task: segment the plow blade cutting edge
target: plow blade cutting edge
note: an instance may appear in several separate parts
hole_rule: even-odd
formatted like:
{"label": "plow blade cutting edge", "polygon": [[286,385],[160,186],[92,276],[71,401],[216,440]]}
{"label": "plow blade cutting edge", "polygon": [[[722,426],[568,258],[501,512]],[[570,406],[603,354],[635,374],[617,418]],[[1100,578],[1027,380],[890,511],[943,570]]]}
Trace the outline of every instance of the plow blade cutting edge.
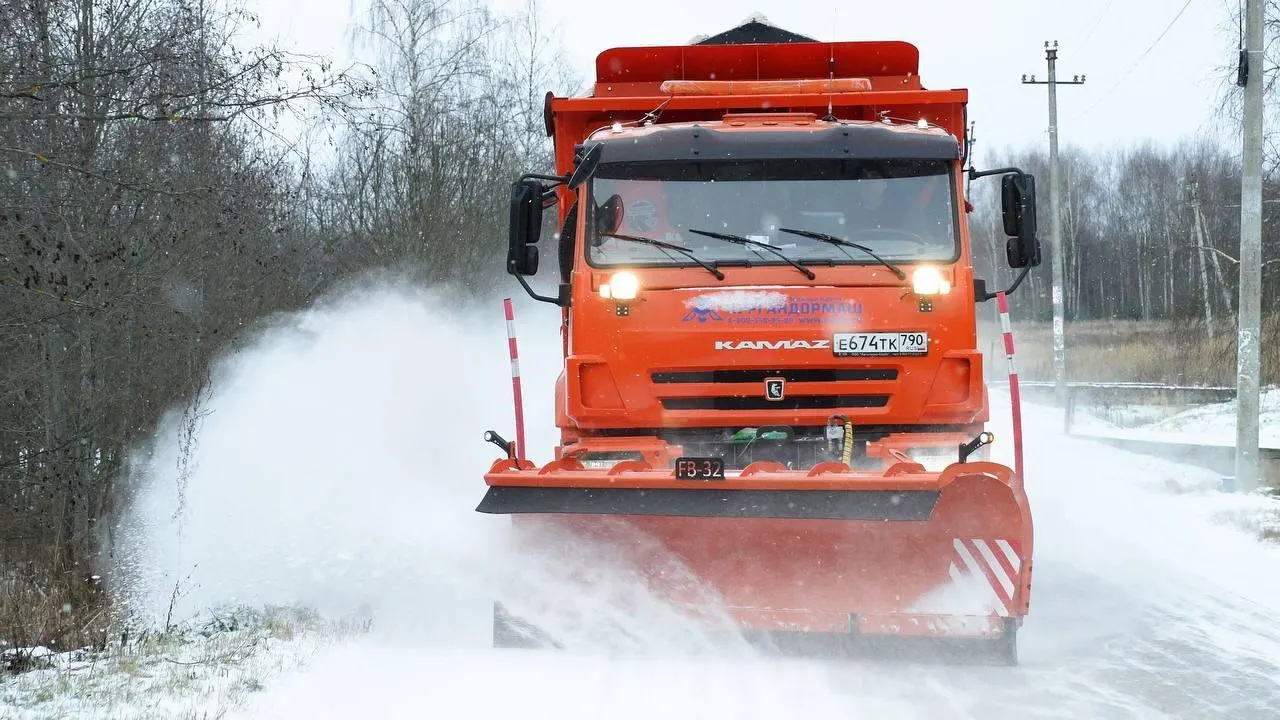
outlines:
{"label": "plow blade cutting edge", "polygon": [[[936,473],[904,458],[881,472],[854,470],[839,462],[823,463],[808,471],[789,470],[777,463],[759,462],[716,480],[677,480],[674,471],[656,468],[643,461],[623,461],[607,469],[588,468],[568,456],[538,468],[526,460],[500,459],[485,476],[489,488],[477,511],[512,515],[516,531],[554,531],[596,546],[606,545],[636,567],[660,597],[695,618],[703,614],[708,593],[740,630],[832,634],[850,636],[918,636],[990,640],[1007,662],[1016,662],[1016,632],[1029,608],[1032,546],[1031,516],[1020,479],[1006,466],[988,462],[955,463]],[[663,586],[665,563],[679,562],[700,586],[695,592],[682,582]]]}

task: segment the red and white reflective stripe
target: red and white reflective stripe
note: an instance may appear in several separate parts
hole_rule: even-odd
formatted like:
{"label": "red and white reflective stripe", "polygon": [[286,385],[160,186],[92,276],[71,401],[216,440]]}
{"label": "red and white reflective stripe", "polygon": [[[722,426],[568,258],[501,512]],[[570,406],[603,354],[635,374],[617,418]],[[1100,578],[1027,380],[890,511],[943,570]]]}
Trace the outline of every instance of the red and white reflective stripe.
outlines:
{"label": "red and white reflective stripe", "polygon": [[961,539],[957,538],[952,541],[955,553],[949,572],[953,582],[963,583],[965,576],[982,579],[975,585],[991,590],[986,600],[1003,616],[1010,616],[1021,568],[1021,560],[1008,540]]}
{"label": "red and white reflective stripe", "polygon": [[1014,345],[1007,297],[1004,292],[997,293],[998,307],[1008,366],[1012,412],[1015,465],[1015,471],[1019,479],[1023,479],[1023,446],[1019,383],[1015,360]]}
{"label": "red and white reflective stripe", "polygon": [[515,334],[513,305],[510,298],[505,298],[504,303],[512,377],[516,428],[516,459],[525,459],[525,443],[522,401],[519,366],[517,344]]}

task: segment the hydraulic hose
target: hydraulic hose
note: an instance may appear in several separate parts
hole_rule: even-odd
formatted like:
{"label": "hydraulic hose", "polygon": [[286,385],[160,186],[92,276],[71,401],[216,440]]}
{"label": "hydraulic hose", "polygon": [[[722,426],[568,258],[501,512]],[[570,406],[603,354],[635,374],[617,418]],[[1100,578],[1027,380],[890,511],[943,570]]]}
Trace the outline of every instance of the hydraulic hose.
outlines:
{"label": "hydraulic hose", "polygon": [[842,460],[844,464],[851,467],[852,455],[853,439],[852,435],[853,431],[853,425],[846,417],[843,422],[843,427],[844,431],[843,440]]}

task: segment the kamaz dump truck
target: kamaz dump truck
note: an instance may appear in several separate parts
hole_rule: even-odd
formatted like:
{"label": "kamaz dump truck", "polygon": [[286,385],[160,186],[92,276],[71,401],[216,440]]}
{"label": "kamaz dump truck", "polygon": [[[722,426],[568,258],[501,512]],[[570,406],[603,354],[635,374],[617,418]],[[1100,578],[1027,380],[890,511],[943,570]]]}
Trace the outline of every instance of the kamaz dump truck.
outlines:
{"label": "kamaz dump truck", "polygon": [[[819,42],[755,23],[687,46],[609,48],[597,57],[595,86],[586,97],[546,97],[545,125],[554,142],[555,173],[524,175],[512,184],[508,270],[533,297],[562,308],[564,365],[555,387],[555,420],[562,437],[543,465],[493,431],[485,435],[504,452],[483,476],[488,488],[477,511],[510,515],[517,530],[550,527],[590,543],[628,543],[618,528],[642,535],[684,565],[742,630],[871,636],[902,635],[967,638],[1016,663],[1016,633],[1029,609],[1033,525],[1020,471],[990,461],[989,407],[975,317],[984,302],[1008,295],[1039,261],[1033,178],[1016,168],[980,171],[968,166],[967,90],[926,90],[918,73],[918,48],[904,41]],[[999,175],[1008,266],[1021,271],[1010,289],[995,293],[975,274],[965,182]],[[538,272],[544,210],[556,208],[556,294],[538,295],[525,278]],[[513,645],[538,631],[497,606],[494,641]],[[699,609],[682,589],[670,588],[671,602],[696,616]]]}

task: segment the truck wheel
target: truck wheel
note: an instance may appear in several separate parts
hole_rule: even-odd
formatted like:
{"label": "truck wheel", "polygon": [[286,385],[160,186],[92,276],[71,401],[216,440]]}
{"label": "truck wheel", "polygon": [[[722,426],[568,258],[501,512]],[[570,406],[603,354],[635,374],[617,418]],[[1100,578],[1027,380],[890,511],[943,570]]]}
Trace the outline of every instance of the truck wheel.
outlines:
{"label": "truck wheel", "polygon": [[1010,666],[1017,666],[1019,663],[1017,637],[1019,627],[1015,618],[1005,618],[1003,623],[1004,627],[1001,637],[993,641],[997,660],[1001,665]]}
{"label": "truck wheel", "polygon": [[535,626],[507,612],[500,602],[493,603],[492,644],[493,648],[520,648],[529,649],[555,647],[560,647]]}

